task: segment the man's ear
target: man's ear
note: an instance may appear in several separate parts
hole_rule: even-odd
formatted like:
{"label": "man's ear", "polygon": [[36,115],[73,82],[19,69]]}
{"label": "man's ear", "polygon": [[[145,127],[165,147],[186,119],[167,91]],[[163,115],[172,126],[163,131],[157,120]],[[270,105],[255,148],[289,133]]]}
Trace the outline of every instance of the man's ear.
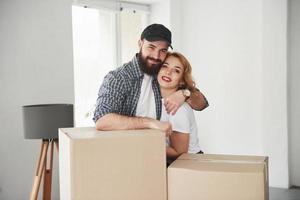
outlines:
{"label": "man's ear", "polygon": [[142,46],[143,42],[140,38],[138,41],[138,44],[139,50]]}

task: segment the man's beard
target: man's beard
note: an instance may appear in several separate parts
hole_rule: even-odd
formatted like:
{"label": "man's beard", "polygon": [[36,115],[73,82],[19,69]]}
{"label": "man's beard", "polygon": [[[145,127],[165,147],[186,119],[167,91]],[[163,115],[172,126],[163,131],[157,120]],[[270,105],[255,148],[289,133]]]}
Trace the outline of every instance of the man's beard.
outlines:
{"label": "man's beard", "polygon": [[[138,53],[140,69],[145,73],[149,75],[154,75],[158,74],[159,71],[162,65],[163,61],[159,59],[155,59],[151,57],[147,56],[145,59],[142,55],[141,49],[139,53]],[[153,60],[159,63],[156,64],[150,64],[146,61],[149,60]],[[151,66],[148,66],[149,65]]]}

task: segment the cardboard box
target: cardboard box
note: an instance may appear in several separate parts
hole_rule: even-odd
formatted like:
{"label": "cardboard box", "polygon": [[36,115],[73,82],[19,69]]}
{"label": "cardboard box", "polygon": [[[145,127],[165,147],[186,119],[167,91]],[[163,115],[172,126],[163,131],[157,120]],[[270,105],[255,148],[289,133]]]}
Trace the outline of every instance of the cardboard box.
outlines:
{"label": "cardboard box", "polygon": [[158,200],[166,200],[167,193],[166,186],[166,171],[165,134],[157,130],[112,131],[96,131],[95,128],[64,128],[59,130],[59,161],[60,183],[60,199],[63,200]]}
{"label": "cardboard box", "polygon": [[183,154],[168,167],[168,200],[183,200],[185,199],[192,200],[268,200],[268,157],[258,156],[218,155],[208,154]]}

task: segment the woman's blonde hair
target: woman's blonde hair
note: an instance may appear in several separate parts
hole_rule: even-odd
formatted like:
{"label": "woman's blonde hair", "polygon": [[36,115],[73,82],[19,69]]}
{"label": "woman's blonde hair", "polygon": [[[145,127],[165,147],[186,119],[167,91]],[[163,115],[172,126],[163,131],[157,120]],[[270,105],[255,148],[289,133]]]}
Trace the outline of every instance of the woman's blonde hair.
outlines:
{"label": "woman's blonde hair", "polygon": [[172,56],[176,58],[180,61],[184,68],[184,70],[182,79],[183,83],[184,84],[180,85],[178,89],[188,89],[192,92],[193,92],[198,89],[196,89],[195,83],[192,77],[192,69],[190,64],[186,57],[181,54],[182,53],[176,52],[168,52],[167,57]]}

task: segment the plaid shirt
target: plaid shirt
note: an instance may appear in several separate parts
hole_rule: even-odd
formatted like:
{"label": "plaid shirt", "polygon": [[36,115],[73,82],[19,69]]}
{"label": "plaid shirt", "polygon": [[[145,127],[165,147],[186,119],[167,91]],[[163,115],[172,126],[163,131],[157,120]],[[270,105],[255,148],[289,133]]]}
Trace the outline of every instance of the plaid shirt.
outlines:
{"label": "plaid shirt", "polygon": [[[137,54],[130,62],[120,67],[115,70],[108,73],[105,77],[101,86],[99,90],[98,97],[93,119],[95,123],[99,118],[109,113],[115,113],[128,116],[135,116],[137,106],[138,102],[141,92],[141,88],[144,76],[144,73],[140,70]],[[161,116],[161,111],[162,107],[161,96],[158,82],[156,78],[152,78],[152,88],[154,93],[156,108],[156,119],[159,120]]]}

